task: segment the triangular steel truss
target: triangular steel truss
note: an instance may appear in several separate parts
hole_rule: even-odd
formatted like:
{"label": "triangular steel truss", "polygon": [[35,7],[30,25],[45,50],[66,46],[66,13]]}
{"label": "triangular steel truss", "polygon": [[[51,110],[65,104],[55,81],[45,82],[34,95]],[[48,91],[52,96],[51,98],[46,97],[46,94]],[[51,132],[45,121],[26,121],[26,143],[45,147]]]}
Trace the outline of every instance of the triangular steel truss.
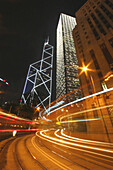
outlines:
{"label": "triangular steel truss", "polygon": [[53,46],[52,46],[47,42],[45,42],[43,48],[42,58],[41,60],[34,63],[29,66],[29,68],[25,84],[23,92],[21,99],[21,103],[26,104],[30,104],[32,107],[32,105],[36,106],[40,106],[44,108],[46,112],[46,108],[47,104],[49,106],[51,102],[52,83],[52,79],[53,61]]}

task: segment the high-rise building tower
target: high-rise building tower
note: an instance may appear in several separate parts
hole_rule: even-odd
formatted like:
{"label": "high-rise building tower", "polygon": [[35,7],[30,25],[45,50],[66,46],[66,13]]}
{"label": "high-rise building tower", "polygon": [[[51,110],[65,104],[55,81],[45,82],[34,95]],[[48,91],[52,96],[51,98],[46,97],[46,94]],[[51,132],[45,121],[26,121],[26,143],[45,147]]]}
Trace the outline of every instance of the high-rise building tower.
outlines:
{"label": "high-rise building tower", "polygon": [[[107,138],[109,142],[113,140],[112,131],[113,133],[113,120],[112,116],[113,112],[112,109],[108,109],[107,106],[112,103],[112,92],[107,94],[105,93],[107,88],[113,87],[113,0],[88,0],[76,13],[77,25],[73,31],[73,35],[76,49],[79,66],[84,69],[80,70],[79,79],[80,77],[80,84],[82,88],[82,92],[83,96],[87,96],[97,92],[103,91],[103,95],[100,96],[99,94],[92,98],[88,100],[84,100],[84,105],[83,105],[86,110],[90,108],[90,112],[86,112],[84,115],[86,119],[94,118],[98,118],[101,122],[93,123],[85,122],[87,126],[87,133],[93,134],[91,135],[97,134],[102,137]],[[106,109],[97,110],[97,108],[101,108],[101,106],[106,106]]]}
{"label": "high-rise building tower", "polygon": [[[57,57],[56,78],[56,98],[58,98],[78,88],[79,88],[78,70],[77,67],[78,67],[78,63],[76,55],[75,47],[74,46],[74,42],[72,34],[72,30],[73,30],[76,24],[76,22],[75,18],[64,14],[61,14],[59,20],[57,28]],[[80,97],[80,93],[79,96],[75,96],[78,97]]]}
{"label": "high-rise building tower", "polygon": [[83,96],[86,96],[95,92],[101,91],[102,90],[106,88],[109,88],[113,86],[113,1],[111,0],[89,0],[76,12],[76,16],[77,24],[74,30],[73,29],[73,34],[77,55],[79,66],[83,67],[86,66],[88,67],[87,71],[87,75],[84,71],[80,76],[80,84],[83,88]]}
{"label": "high-rise building tower", "polygon": [[[27,104],[31,106],[40,107],[45,110],[46,114],[48,111],[49,110],[45,107],[47,106],[50,107],[52,92],[52,79],[53,61],[53,46],[49,44],[49,39],[44,43],[42,55],[42,59],[39,61],[35,62],[31,64],[30,64],[26,80],[21,99],[21,103],[23,104]],[[41,114],[42,110],[40,113],[41,117],[42,116]]]}

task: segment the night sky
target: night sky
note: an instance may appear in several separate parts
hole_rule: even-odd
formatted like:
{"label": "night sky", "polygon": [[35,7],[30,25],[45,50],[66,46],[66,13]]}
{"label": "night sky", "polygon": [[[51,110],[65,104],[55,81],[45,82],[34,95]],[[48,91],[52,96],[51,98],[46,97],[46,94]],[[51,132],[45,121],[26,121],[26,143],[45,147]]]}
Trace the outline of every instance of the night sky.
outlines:
{"label": "night sky", "polygon": [[[23,89],[29,65],[32,63],[37,61],[41,59],[43,44],[48,35],[50,39],[50,44],[54,46],[54,50],[56,50],[55,46],[56,40],[56,29],[59,19],[60,13],[62,13],[75,17],[75,13],[87,0],[46,0],[48,1],[40,0],[0,0],[0,78],[6,79],[10,86],[8,87],[9,95],[7,95],[9,100],[15,101],[20,99]],[[54,75],[55,78],[55,72]]]}

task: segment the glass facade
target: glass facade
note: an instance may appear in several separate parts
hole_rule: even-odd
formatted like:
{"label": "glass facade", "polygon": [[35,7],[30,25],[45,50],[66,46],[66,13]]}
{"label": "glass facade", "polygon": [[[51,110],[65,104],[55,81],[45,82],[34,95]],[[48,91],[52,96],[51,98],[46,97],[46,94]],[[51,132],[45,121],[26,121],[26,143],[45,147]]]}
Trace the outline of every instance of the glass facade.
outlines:
{"label": "glass facade", "polygon": [[73,36],[72,37],[72,32],[76,24],[76,22],[75,18],[64,14],[61,14],[59,20],[57,30],[57,56],[56,79],[56,98],[58,98],[74,90],[78,89],[80,85],[79,86],[78,71],[78,63],[75,50]]}

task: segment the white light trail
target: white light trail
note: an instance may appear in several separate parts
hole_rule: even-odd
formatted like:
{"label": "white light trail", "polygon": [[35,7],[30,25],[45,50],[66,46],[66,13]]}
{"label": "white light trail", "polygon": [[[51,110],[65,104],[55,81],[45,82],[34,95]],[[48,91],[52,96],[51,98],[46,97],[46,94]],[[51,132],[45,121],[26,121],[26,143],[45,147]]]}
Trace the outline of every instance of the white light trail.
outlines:
{"label": "white light trail", "polygon": [[[112,150],[104,149],[99,148],[85,145],[73,143],[67,142],[67,144],[75,146],[79,146],[79,147],[91,149],[96,150],[102,151],[106,152],[113,153],[113,151]],[[57,132],[56,130],[54,134],[57,136],[57,137],[68,140],[67,138],[63,137],[58,135],[57,133],[59,130],[58,128]],[[65,142],[64,141],[64,143],[65,143]],[[87,144],[87,143],[86,142],[86,144]]]}
{"label": "white light trail", "polygon": [[63,115],[65,116],[60,117],[60,121],[65,118],[69,116],[70,117],[74,115],[80,114],[93,111],[95,110],[104,109],[109,107],[113,107],[113,103],[112,105],[108,105],[96,108],[92,108],[87,110],[79,111],[81,112],[77,112],[70,114],[70,113],[67,115]]}
{"label": "white light trail", "polygon": [[96,118],[92,119],[87,119],[75,120],[70,120],[64,121],[56,122],[56,124],[67,123],[80,122],[89,121],[100,120],[100,118]]}
{"label": "white light trail", "polygon": [[91,144],[91,143],[96,144],[100,144],[102,147],[102,145],[105,146],[105,145],[108,146],[112,146],[113,148],[113,144],[111,143],[103,142],[90,140],[83,139],[70,136],[69,136],[65,134],[64,134],[63,130],[64,131],[62,128],[61,133],[62,135],[66,137],[74,140],[75,141],[76,140],[77,142],[77,140],[81,142],[85,142],[86,143],[87,142]]}
{"label": "white light trail", "polygon": [[53,110],[50,112],[48,113],[50,114],[60,109],[75,103],[77,103],[86,99],[99,95],[113,90],[113,86],[112,88],[106,89],[106,92],[105,90],[103,91],[98,92],[88,96],[84,97],[80,99],[78,99],[69,103],[66,104],[54,110]]}
{"label": "white light trail", "polygon": [[[87,146],[84,147],[85,149],[81,149],[79,148],[66,145],[66,144],[70,144],[72,142],[68,142],[61,140],[51,137],[48,136],[43,134],[43,132],[48,131],[46,130],[42,131],[41,131],[39,136],[37,132],[36,131],[36,136],[38,136],[38,137],[43,139],[52,143],[54,143],[58,145],[66,147],[72,149],[84,152],[94,155],[99,156],[106,157],[104,158],[100,158],[103,160],[106,158],[110,159],[108,158],[113,159],[113,157],[111,156],[110,156],[103,154],[91,151],[88,150],[84,150],[87,149]],[[111,152],[109,153],[113,153],[113,151],[108,150]],[[108,160],[111,162],[113,161]],[[40,136],[41,135],[43,136]],[[62,143],[59,143],[60,142]]]}
{"label": "white light trail", "polygon": [[60,162],[45,152],[39,147],[37,146],[34,139],[36,138],[34,136],[31,140],[32,143],[36,150],[38,150],[38,152],[39,152],[45,157],[55,164],[62,169],[67,170],[67,169],[71,170],[72,169],[68,167],[64,164]]}

